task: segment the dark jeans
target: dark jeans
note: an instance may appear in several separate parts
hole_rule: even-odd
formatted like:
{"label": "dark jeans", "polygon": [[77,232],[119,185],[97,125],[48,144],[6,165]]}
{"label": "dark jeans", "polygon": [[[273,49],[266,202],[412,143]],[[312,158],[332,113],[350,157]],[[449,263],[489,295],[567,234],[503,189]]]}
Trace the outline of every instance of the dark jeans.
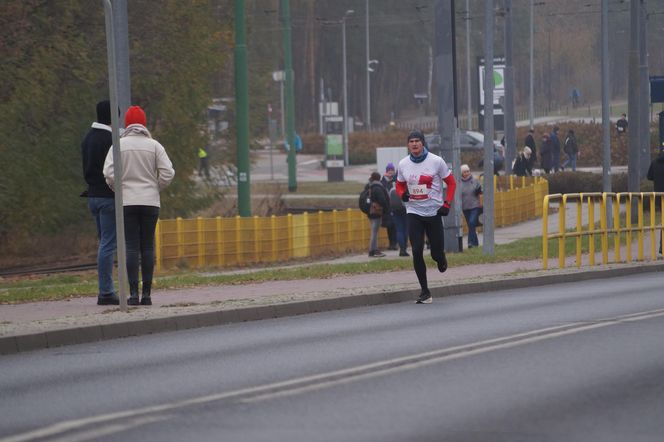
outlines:
{"label": "dark jeans", "polygon": [[401,213],[393,212],[393,218],[396,231],[396,237],[398,245],[401,250],[405,250],[407,247],[407,237],[408,233],[407,226],[407,218],[406,213]]}
{"label": "dark jeans", "polygon": [[89,197],[88,202],[89,209],[95,219],[99,241],[97,256],[98,281],[99,295],[107,295],[115,293],[113,282],[113,272],[114,256],[116,249],[116,231],[115,208],[115,202],[114,198]]}
{"label": "dark jeans", "polygon": [[409,237],[411,244],[414,268],[422,290],[428,290],[428,285],[426,273],[426,266],[423,255],[425,234],[429,241],[431,256],[435,262],[439,262],[442,258],[444,251],[444,240],[442,218],[439,216],[425,217],[414,214],[408,214],[407,218]]}
{"label": "dark jeans", "polygon": [[149,206],[124,206],[124,221],[127,264],[126,262],[129,285],[137,285],[139,280],[138,276],[139,262],[139,256],[142,280],[144,285],[152,282],[155,259],[155,246],[154,248],[155,229],[159,214],[159,207]]}
{"label": "dark jeans", "polygon": [[483,210],[479,207],[471,209],[464,209],[463,212],[466,222],[468,226],[468,247],[475,247],[479,246],[478,237],[477,238],[476,227],[478,226],[479,216]]}

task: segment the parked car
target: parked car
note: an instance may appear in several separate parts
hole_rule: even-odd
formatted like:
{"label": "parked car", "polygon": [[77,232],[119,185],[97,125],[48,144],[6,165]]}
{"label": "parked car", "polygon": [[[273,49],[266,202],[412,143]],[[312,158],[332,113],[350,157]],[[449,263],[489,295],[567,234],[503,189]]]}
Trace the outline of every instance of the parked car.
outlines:
{"label": "parked car", "polygon": [[[481,151],[484,147],[484,135],[479,132],[463,130],[460,130],[460,151]],[[424,136],[430,151],[438,155],[441,153],[441,137],[439,133],[432,133]],[[502,147],[499,141],[494,140],[494,148],[498,148],[502,153]]]}

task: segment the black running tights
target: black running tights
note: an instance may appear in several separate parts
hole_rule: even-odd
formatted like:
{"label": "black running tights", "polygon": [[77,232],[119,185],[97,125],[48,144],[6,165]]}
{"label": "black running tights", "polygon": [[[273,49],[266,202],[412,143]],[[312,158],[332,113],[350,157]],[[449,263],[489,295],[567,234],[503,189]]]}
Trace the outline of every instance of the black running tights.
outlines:
{"label": "black running tights", "polygon": [[425,234],[429,241],[431,254],[434,261],[438,262],[442,257],[444,249],[444,236],[442,218],[438,216],[424,217],[419,215],[408,213],[408,227],[409,237],[411,244],[414,268],[420,285],[422,290],[428,290],[428,286],[424,256]]}

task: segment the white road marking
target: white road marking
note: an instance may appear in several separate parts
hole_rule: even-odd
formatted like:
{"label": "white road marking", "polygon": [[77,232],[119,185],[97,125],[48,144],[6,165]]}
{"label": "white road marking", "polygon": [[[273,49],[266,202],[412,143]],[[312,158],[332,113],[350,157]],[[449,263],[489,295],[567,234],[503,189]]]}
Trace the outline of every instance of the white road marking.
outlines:
{"label": "white road marking", "polygon": [[[149,415],[228,399],[239,398],[243,402],[254,402],[295,395],[385,375],[419,368],[424,366],[514,347],[628,322],[635,322],[664,316],[664,309],[657,309],[600,320],[565,324],[467,344],[371,363],[349,368],[273,383],[158,405],[66,421],[0,439],[0,442],[22,442],[40,438],[51,437],[94,424],[100,424],[126,418],[138,418],[142,415]],[[120,426],[116,431],[123,431],[128,428]],[[71,435],[65,440],[73,440]]]}

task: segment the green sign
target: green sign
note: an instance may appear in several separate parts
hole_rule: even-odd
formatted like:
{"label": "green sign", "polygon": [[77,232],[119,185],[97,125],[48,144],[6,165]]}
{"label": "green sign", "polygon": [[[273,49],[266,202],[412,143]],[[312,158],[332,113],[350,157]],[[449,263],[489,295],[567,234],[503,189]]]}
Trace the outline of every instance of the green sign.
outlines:
{"label": "green sign", "polygon": [[327,156],[343,156],[343,136],[339,134],[328,134],[326,137],[326,152]]}

